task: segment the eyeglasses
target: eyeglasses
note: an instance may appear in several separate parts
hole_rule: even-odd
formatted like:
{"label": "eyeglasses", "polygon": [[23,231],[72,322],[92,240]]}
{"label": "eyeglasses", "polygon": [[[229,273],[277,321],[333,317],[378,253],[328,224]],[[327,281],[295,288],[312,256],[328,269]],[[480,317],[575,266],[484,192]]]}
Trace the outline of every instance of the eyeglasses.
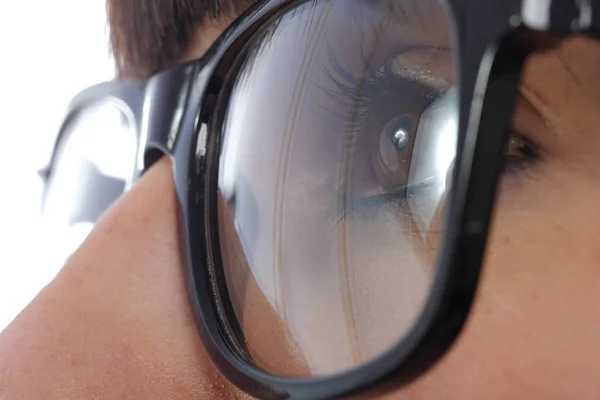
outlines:
{"label": "eyeglasses", "polygon": [[600,3],[581,0],[536,0],[483,2],[479,0],[341,0],[295,1],[272,0],[260,3],[237,20],[203,58],[160,72],[141,85],[117,81],[87,89],[72,102],[62,132],[85,109],[107,101],[120,110],[139,137],[136,177],[165,154],[172,159],[179,213],[180,246],[189,299],[199,331],[214,362],[231,381],[250,394],[263,398],[317,399],[344,396],[365,390],[390,391],[419,376],[443,356],[464,326],[476,290],[498,185],[511,146],[522,146],[519,137],[511,133],[511,119],[523,66],[530,53],[550,49],[571,33],[598,34]]}

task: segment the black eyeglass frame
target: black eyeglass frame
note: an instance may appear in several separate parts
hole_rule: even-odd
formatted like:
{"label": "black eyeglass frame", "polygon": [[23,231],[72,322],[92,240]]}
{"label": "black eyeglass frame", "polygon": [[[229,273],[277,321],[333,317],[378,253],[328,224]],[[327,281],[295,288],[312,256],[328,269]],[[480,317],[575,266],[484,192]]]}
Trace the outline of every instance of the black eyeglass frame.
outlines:
{"label": "black eyeglass frame", "polygon": [[[145,83],[115,81],[94,86],[80,93],[69,106],[55,149],[68,122],[89,105],[101,101],[112,101],[119,108],[125,107],[133,117],[139,133],[138,174],[142,174],[165,154],[172,160],[177,200],[181,258],[189,301],[200,335],[214,363],[231,382],[250,394],[263,399],[326,399],[359,393],[374,395],[396,389],[420,376],[446,353],[459,334],[469,314],[479,279],[503,157],[523,65],[530,53],[551,48],[573,32],[597,37],[600,30],[600,0],[503,0],[488,2],[477,0],[446,0],[453,21],[459,73],[459,138],[446,231],[430,296],[420,316],[411,331],[390,350],[361,366],[331,377],[305,378],[284,378],[265,372],[252,363],[227,296],[219,247],[217,212],[217,179],[224,113],[222,97],[230,90],[237,57],[259,29],[288,10],[310,0],[267,0],[259,3],[236,20],[201,59],[181,64],[156,74]],[[44,176],[52,175],[53,156]]]}

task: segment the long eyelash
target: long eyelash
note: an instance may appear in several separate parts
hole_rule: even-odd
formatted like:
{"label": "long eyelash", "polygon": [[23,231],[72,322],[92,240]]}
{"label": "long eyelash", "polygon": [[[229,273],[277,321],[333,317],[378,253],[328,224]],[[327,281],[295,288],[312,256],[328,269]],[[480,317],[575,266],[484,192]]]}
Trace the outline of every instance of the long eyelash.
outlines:
{"label": "long eyelash", "polygon": [[333,83],[334,88],[317,85],[336,105],[335,109],[324,108],[325,113],[321,117],[326,121],[330,121],[334,129],[340,130],[352,139],[347,141],[348,146],[357,146],[356,140],[360,137],[367,120],[368,112],[376,100],[376,96],[389,80],[387,74],[382,71],[376,71],[372,68],[365,68],[365,72],[357,76],[343,67],[335,56],[332,49],[328,48],[328,61],[323,68],[323,72],[329,82]]}
{"label": "long eyelash", "polygon": [[[322,88],[329,94],[335,94],[339,95],[352,96],[349,100],[357,100],[360,105],[370,105],[363,101],[369,97],[366,96],[356,96],[356,90],[362,82],[364,87],[369,87],[369,84],[386,76],[385,74],[375,72],[374,68],[369,68],[368,64],[365,60],[363,66],[365,71],[358,76],[356,76],[342,66],[336,57],[333,50],[328,46],[327,50],[328,54],[327,62],[324,67],[324,75],[333,82],[339,91],[339,92],[329,90]],[[373,91],[368,90],[366,94]]]}
{"label": "long eyelash", "polygon": [[355,75],[343,67],[335,56],[332,50],[328,47],[328,61],[322,69],[329,82],[333,83],[334,88],[317,85],[337,106],[335,110],[325,109],[326,113],[320,116],[323,120],[332,122],[331,128],[343,131],[347,136],[345,142],[351,146],[358,146],[367,133],[364,129],[371,110],[381,95],[389,94],[391,90],[397,91],[399,96],[410,98],[417,95],[423,103],[408,104],[402,107],[408,109],[423,109],[436,99],[443,91],[432,87],[412,77],[390,76],[386,67],[378,69],[364,64],[364,71],[359,75]]}
{"label": "long eyelash", "polygon": [[[358,77],[343,67],[335,56],[332,49],[328,46],[328,61],[323,68],[323,72],[328,81],[333,83],[333,88],[317,85],[319,89],[323,91],[327,97],[333,100],[335,110],[324,108],[326,114],[322,116],[324,121],[329,120],[332,124],[331,128],[335,131],[342,132],[344,164],[349,161],[360,147],[360,141],[365,135],[361,134],[364,130],[370,109],[382,84],[388,78],[383,74],[364,68],[366,71]],[[336,225],[345,218],[351,211],[346,200],[348,193],[348,183],[345,178],[340,181],[339,196],[336,209],[329,222]]]}

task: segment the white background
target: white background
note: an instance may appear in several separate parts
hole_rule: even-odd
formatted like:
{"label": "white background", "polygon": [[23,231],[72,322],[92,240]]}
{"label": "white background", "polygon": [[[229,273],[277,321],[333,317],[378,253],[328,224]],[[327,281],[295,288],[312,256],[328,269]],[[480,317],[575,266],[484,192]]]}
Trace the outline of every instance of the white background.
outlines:
{"label": "white background", "polygon": [[0,3],[0,332],[56,273],[61,266],[48,263],[48,245],[40,238],[38,224],[42,184],[35,172],[47,162],[57,130],[70,98],[79,91],[92,84],[111,79],[115,70],[109,55],[105,8],[105,0],[45,0],[13,1],[5,0]]}

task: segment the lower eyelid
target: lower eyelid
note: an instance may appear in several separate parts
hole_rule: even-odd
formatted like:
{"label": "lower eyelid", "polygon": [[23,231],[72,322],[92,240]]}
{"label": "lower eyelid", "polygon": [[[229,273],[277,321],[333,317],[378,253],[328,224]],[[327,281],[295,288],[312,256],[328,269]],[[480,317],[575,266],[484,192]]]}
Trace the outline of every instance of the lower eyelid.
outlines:
{"label": "lower eyelid", "polygon": [[[379,213],[385,210],[389,212],[392,210],[398,211],[404,209],[407,205],[407,200],[413,197],[418,197],[420,194],[413,194],[418,191],[426,191],[431,184],[430,180],[422,182],[416,183],[400,189],[393,193],[382,193],[363,196],[358,196],[351,199],[342,212],[343,215],[338,218],[341,220],[354,213],[365,214],[373,212]],[[414,193],[407,195],[406,192]]]}
{"label": "lower eyelid", "polygon": [[352,216],[359,216],[360,218],[371,219],[379,216],[381,212],[391,212],[390,209],[398,210],[404,207],[406,203],[405,199],[400,198],[390,199],[383,195],[367,195],[369,196],[354,197],[344,205],[342,209],[338,209],[333,212],[328,220],[335,224],[341,223]]}

